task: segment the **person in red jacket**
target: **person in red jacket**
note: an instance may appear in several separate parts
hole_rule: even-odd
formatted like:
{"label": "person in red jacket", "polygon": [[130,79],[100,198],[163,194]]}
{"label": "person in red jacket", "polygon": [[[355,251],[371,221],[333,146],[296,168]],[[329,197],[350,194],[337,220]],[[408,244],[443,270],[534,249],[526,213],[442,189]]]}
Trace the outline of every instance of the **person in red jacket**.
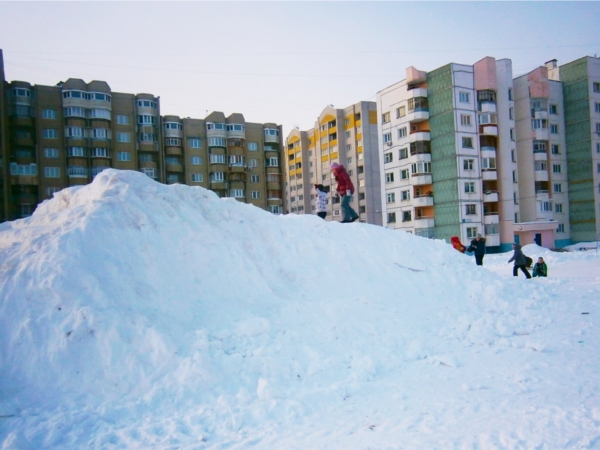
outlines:
{"label": "person in red jacket", "polygon": [[350,206],[351,198],[355,190],[349,175],[343,165],[342,165],[335,162],[331,164],[330,168],[334,176],[337,183],[336,191],[342,198],[341,204],[342,214],[342,223],[348,223],[353,222],[359,218],[359,216],[354,209]]}

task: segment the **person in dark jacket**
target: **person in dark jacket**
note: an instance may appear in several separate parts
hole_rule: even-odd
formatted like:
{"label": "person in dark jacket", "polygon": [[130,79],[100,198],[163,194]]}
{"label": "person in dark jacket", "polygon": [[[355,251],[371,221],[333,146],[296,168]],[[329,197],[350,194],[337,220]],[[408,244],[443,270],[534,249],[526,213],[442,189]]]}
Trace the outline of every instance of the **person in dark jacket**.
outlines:
{"label": "person in dark jacket", "polygon": [[475,254],[476,265],[483,266],[483,259],[486,253],[486,240],[481,234],[477,234],[475,239],[472,240],[470,245],[467,251],[476,253]]}
{"label": "person in dark jacket", "polygon": [[525,256],[522,251],[520,245],[515,243],[511,246],[513,246],[514,253],[508,263],[514,261],[513,276],[518,277],[518,269],[520,268],[525,275],[528,280],[531,276],[527,269],[527,265]]}
{"label": "person in dark jacket", "polygon": [[547,266],[542,257],[539,257],[533,268],[533,277],[547,277]]}
{"label": "person in dark jacket", "polygon": [[344,166],[335,162],[331,164],[330,168],[334,176],[337,183],[336,191],[342,199],[341,203],[342,217],[342,223],[348,223],[353,222],[359,218],[359,216],[356,212],[350,205],[351,197],[354,193],[354,186]]}

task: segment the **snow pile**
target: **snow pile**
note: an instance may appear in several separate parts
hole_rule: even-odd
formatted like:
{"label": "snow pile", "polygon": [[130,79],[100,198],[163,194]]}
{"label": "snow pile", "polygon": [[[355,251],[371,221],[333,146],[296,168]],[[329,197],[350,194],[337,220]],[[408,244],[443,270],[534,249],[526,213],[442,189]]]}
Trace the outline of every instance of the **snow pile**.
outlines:
{"label": "snow pile", "polygon": [[581,359],[574,374],[558,356],[565,346],[580,352],[592,349],[567,338],[557,342],[556,318],[572,313],[546,280],[528,284],[475,266],[472,259],[455,251],[449,244],[363,224],[328,223],[315,216],[276,216],[232,199],[221,199],[205,189],[179,185],[163,186],[136,172],[105,170],[90,185],[63,190],[41,205],[30,218],[0,225],[0,441],[5,449],[72,448],[398,448],[453,448],[460,445],[494,448],[527,448],[552,443],[562,448],[600,438],[597,381],[581,386],[581,377],[599,377],[590,359]]}

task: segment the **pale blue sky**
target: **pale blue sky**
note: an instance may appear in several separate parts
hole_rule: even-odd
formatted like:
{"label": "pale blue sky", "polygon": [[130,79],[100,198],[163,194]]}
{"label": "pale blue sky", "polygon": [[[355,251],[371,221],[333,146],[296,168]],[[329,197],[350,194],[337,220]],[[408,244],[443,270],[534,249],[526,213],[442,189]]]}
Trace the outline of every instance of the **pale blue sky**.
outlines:
{"label": "pale blue sky", "polygon": [[295,125],[304,130],[311,128],[323,108],[329,104],[342,108],[362,100],[374,100],[378,91],[404,78],[407,66],[429,71],[451,62],[472,64],[486,56],[512,59],[515,77],[556,58],[562,64],[587,55],[600,54],[600,2],[192,2],[0,2],[0,46],[3,50],[7,80],[26,80],[34,84],[53,85],[70,77],[108,82],[113,91],[133,93],[147,92],[161,97],[161,113],[203,119],[207,112],[242,113],[248,122],[275,122],[284,126],[285,137]]}

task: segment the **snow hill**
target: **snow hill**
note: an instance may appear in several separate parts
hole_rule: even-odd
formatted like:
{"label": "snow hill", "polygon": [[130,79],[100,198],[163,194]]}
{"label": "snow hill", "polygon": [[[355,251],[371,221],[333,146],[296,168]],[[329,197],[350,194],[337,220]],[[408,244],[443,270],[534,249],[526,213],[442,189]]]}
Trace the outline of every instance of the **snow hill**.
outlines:
{"label": "snow hill", "polygon": [[[58,192],[29,218],[0,225],[0,446],[4,449],[309,449],[600,448],[600,389],[598,355],[598,282],[586,285],[586,293],[552,278],[537,280],[515,278],[480,267],[445,243],[371,225],[328,223],[315,216],[275,215],[197,187],[158,184],[141,173],[106,169],[91,184]],[[599,258],[587,252],[571,256],[597,272]],[[511,255],[487,256],[483,264],[506,262]]]}

